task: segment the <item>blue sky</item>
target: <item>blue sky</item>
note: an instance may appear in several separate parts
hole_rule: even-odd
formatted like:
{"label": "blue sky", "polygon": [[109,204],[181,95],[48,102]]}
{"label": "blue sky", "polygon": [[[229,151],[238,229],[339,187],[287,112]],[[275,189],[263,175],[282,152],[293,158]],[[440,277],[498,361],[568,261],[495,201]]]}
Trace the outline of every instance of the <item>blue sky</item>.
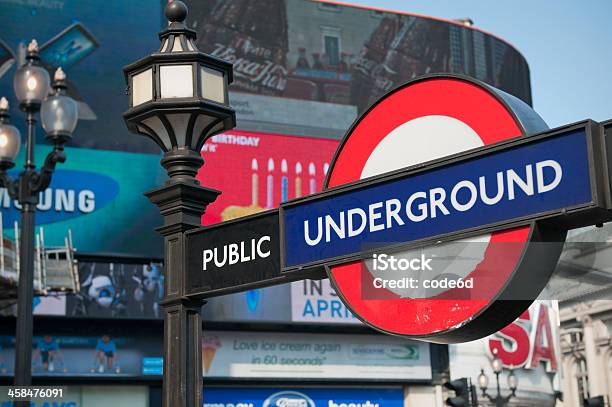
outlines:
{"label": "blue sky", "polygon": [[468,17],[475,21],[475,26],[499,36],[514,45],[526,58],[530,67],[534,107],[549,125],[553,127],[588,118],[600,121],[612,118],[612,1],[608,0],[493,0],[418,0],[410,1],[388,0],[344,0],[349,3],[423,14],[450,19]]}

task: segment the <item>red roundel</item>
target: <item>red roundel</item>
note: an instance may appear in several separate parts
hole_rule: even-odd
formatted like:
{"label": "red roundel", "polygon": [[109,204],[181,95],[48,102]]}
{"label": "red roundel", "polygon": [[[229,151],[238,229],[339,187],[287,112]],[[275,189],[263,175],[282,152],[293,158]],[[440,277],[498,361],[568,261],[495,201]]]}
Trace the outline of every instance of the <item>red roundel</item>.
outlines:
{"label": "red roundel", "polygon": [[[461,77],[445,75],[421,78],[400,87],[378,101],[355,123],[342,142],[330,167],[325,189],[331,188],[372,176],[417,164],[526,134],[521,118],[525,115],[540,118],[524,103],[517,112],[509,106],[521,104],[514,98],[477,81]],[[459,330],[477,318],[492,317],[484,312],[492,305],[497,294],[502,292],[519,264],[533,233],[532,226],[497,232],[476,238],[480,252],[466,274],[487,283],[477,299],[462,300],[442,294],[432,297],[420,299],[404,298],[392,292],[383,299],[364,298],[361,284],[367,283],[369,272],[363,261],[333,267],[328,270],[329,276],[339,295],[355,315],[371,326],[384,332],[441,342],[451,342],[473,339],[480,334],[453,335],[454,331]]]}

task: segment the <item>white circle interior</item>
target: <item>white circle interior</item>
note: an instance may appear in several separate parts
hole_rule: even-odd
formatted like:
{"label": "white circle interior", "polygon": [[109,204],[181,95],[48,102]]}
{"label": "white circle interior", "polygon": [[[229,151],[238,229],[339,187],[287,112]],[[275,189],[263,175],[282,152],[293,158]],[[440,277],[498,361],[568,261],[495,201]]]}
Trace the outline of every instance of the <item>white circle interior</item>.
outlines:
{"label": "white circle interior", "polygon": [[[471,127],[456,118],[440,115],[428,115],[411,120],[397,127],[381,140],[369,157],[362,171],[360,178],[362,179],[407,167],[479,147],[484,145],[483,141]],[[409,260],[423,255],[427,258],[434,258],[431,262],[432,271],[415,270],[394,271],[375,269],[372,258],[365,262],[371,274],[382,279],[416,278],[420,283],[418,288],[393,288],[388,289],[403,298],[428,298],[446,291],[441,289],[422,288],[423,279],[442,279],[448,276],[466,278],[483,259],[491,235],[487,234],[472,238],[393,254],[398,259],[404,258]]]}

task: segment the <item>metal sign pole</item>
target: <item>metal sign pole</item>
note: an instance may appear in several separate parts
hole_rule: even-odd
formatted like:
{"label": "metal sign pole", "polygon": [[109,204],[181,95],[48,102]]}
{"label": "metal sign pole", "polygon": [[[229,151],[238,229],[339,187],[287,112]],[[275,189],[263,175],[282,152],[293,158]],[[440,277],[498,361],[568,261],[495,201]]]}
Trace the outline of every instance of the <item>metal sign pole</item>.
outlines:
{"label": "metal sign pole", "polygon": [[200,226],[200,220],[208,204],[214,201],[220,192],[199,186],[194,183],[172,182],[146,194],[151,201],[158,206],[165,222],[157,231],[164,236],[165,268],[165,290],[164,297],[160,304],[163,312],[164,324],[163,406],[179,406],[200,407],[202,403],[202,383],[201,348],[202,326],[201,313],[202,301],[185,298],[187,277],[185,235],[186,231]]}

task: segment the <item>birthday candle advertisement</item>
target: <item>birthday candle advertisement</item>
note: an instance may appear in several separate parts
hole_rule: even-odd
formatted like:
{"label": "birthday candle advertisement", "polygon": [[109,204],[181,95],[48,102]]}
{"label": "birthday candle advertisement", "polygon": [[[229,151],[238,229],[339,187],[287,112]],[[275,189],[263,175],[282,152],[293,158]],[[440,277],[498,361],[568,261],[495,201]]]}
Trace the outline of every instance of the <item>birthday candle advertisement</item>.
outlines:
{"label": "birthday candle advertisement", "polygon": [[197,175],[201,185],[222,191],[221,195],[207,209],[203,219],[203,224],[208,225],[256,213],[276,207],[282,202],[315,193],[321,191],[328,168],[339,141],[334,140],[239,131],[232,131],[212,137],[203,147],[202,154],[205,162]]}

